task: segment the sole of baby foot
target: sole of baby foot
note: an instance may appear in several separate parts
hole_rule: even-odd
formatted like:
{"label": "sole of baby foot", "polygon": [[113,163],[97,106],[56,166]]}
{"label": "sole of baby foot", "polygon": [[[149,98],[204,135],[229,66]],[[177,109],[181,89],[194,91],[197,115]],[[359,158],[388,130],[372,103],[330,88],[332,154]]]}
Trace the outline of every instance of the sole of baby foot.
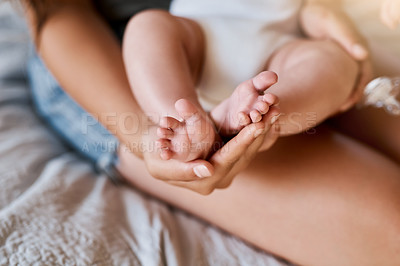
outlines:
{"label": "sole of baby foot", "polygon": [[197,159],[205,159],[211,151],[216,139],[216,133],[213,124],[204,112],[204,111],[186,99],[180,99],[175,103],[175,108],[181,120],[171,117],[163,117],[160,122],[160,126],[157,130],[157,135],[159,139],[157,142],[160,149],[160,157],[165,160],[174,159],[187,162]]}

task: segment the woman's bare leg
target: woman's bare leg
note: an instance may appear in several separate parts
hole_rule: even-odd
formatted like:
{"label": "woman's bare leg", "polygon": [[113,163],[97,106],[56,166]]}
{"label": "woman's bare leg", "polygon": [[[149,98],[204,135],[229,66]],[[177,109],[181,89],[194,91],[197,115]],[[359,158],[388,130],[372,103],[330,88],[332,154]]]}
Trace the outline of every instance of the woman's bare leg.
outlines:
{"label": "woman's bare leg", "polygon": [[400,140],[399,136],[400,132],[400,117],[392,116],[388,114],[383,110],[379,110],[375,108],[369,107],[364,109],[353,109],[346,113],[332,120],[333,125],[339,130],[344,133],[375,148],[394,160],[400,165]]}
{"label": "woman's bare leg", "polygon": [[[400,140],[399,136],[400,130],[400,117],[387,114],[384,110],[369,107],[367,108],[354,108],[348,112],[338,117],[333,120],[334,125],[343,132],[374,147],[393,159],[400,165]],[[400,76],[400,58],[393,55],[377,46],[372,43],[371,47],[372,51],[374,67],[378,76]]]}
{"label": "woman's bare leg", "polygon": [[134,186],[212,223],[250,242],[259,247],[304,265],[399,265],[400,258],[400,168],[393,162],[376,152],[344,136],[319,126],[315,135],[298,135],[280,139],[268,152],[260,154],[244,172],[237,176],[232,185],[225,190],[219,190],[208,196],[202,196],[188,190],[172,186],[149,176],[143,162],[125,152],[120,154],[121,161],[120,170]]}

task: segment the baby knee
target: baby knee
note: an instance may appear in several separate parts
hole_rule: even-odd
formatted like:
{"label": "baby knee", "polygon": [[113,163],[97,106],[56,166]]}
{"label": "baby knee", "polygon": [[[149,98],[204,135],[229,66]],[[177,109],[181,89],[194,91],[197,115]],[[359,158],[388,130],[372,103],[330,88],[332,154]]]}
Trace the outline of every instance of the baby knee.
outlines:
{"label": "baby knee", "polygon": [[160,30],[173,29],[176,24],[175,17],[168,13],[167,11],[155,9],[150,9],[148,10],[142,11],[132,17],[128,23],[126,27],[124,36],[124,40],[131,38],[129,37],[139,33],[143,33],[148,34],[153,32],[157,33]]}
{"label": "baby knee", "polygon": [[316,41],[314,44],[315,47],[313,52],[315,56],[315,60],[317,60],[325,65],[328,70],[333,71],[341,76],[345,80],[347,77],[347,80],[356,80],[358,73],[358,65],[355,59],[354,59],[338,44],[332,41]]}

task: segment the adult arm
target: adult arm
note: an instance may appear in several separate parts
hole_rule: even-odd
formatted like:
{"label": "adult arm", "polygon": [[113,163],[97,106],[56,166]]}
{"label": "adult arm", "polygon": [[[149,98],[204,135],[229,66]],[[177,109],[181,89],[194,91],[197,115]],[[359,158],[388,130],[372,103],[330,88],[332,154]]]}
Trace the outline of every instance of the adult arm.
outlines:
{"label": "adult arm", "polygon": [[[120,141],[129,147],[140,141],[142,127],[137,129],[136,134],[125,134],[130,126],[128,120],[120,121],[129,114],[141,119],[144,117],[130,90],[123,65],[120,45],[107,25],[96,12],[90,1],[71,1],[59,1],[56,8],[53,8],[51,13],[39,32],[35,25],[37,19],[28,5],[27,10],[33,36],[37,36],[36,40],[38,51],[48,67],[65,91],[85,109],[95,117],[111,132],[117,136]],[[141,154],[134,150],[136,154]]]}

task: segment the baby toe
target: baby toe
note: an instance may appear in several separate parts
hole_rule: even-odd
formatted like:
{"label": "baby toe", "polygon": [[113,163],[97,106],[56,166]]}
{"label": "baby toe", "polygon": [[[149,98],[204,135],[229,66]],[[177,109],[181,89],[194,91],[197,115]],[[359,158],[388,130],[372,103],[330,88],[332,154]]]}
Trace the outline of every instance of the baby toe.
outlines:
{"label": "baby toe", "polygon": [[268,103],[270,106],[274,105],[278,105],[279,103],[279,99],[276,95],[268,93],[262,96],[264,102]]}
{"label": "baby toe", "polygon": [[237,117],[238,117],[239,126],[246,126],[250,124],[251,122],[251,120],[249,116],[243,112],[239,112]]}
{"label": "baby toe", "polygon": [[257,101],[255,105],[255,109],[257,109],[262,115],[267,113],[269,109],[269,104],[263,101]]}
{"label": "baby toe", "polygon": [[252,81],[254,87],[257,91],[261,93],[268,89],[271,86],[277,82],[278,78],[277,74],[271,71],[263,71],[253,78]]}
{"label": "baby toe", "polygon": [[170,160],[173,156],[173,152],[170,150],[163,150],[160,152],[160,156],[162,160]]}
{"label": "baby toe", "polygon": [[158,128],[157,131],[157,136],[162,139],[171,139],[174,135],[174,133],[172,129],[170,128]]}
{"label": "baby toe", "polygon": [[173,129],[177,128],[180,124],[181,122],[176,119],[172,117],[162,117],[160,121],[160,126],[163,128],[169,129]]}
{"label": "baby toe", "polygon": [[160,139],[156,141],[156,145],[157,147],[160,151],[160,156],[163,160],[167,160],[171,158],[172,158],[173,153],[171,150],[171,143],[169,140],[165,139]]}
{"label": "baby toe", "polygon": [[255,110],[252,110],[250,113],[250,117],[252,122],[255,123],[259,122],[260,120],[261,122],[262,116],[259,111]]}
{"label": "baby toe", "polygon": [[185,120],[187,120],[194,119],[192,118],[198,119],[199,115],[199,108],[197,107],[187,99],[181,99],[177,101],[176,100],[175,107],[176,111],[178,112],[179,116]]}
{"label": "baby toe", "polygon": [[156,142],[157,149],[158,148],[162,150],[169,149],[171,148],[171,141],[167,139],[158,139]]}

